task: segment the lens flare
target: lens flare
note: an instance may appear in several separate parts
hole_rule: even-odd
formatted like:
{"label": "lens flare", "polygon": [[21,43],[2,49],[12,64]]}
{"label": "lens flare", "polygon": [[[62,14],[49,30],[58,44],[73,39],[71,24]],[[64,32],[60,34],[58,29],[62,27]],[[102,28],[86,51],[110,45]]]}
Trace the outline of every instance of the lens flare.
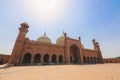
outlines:
{"label": "lens flare", "polygon": [[27,11],[28,9],[28,13],[32,15],[34,18],[38,19],[43,22],[45,23],[49,23],[54,22],[56,21],[64,15],[67,9],[68,4],[67,1],[68,0],[26,0],[23,2],[26,9]]}

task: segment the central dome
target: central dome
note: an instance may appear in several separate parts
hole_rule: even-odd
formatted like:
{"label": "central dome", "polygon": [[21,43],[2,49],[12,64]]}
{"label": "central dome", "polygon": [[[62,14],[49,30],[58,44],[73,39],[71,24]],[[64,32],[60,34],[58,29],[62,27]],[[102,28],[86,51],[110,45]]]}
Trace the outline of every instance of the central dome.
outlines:
{"label": "central dome", "polygon": [[59,37],[56,41],[56,44],[59,45],[64,46],[64,40],[65,38],[64,33],[63,35]]}
{"label": "central dome", "polygon": [[44,35],[38,38],[37,41],[38,42],[51,43],[51,41],[49,37],[48,38],[45,32]]}

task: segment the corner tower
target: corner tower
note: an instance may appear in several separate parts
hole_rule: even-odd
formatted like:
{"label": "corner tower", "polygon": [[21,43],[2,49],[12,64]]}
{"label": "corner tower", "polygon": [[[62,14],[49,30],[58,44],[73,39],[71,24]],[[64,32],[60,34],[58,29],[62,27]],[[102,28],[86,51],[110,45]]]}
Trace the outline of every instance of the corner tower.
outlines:
{"label": "corner tower", "polygon": [[94,50],[97,50],[98,52],[99,58],[98,62],[99,60],[99,63],[103,63],[103,59],[100,47],[99,43],[95,41],[97,40],[93,39],[92,42],[93,42]]}
{"label": "corner tower", "polygon": [[26,37],[26,35],[28,31],[29,25],[26,23],[21,23],[20,25],[19,32],[18,36],[14,45],[14,46],[11,57],[10,56],[9,64],[19,64],[20,63],[20,59],[23,49],[24,44]]}

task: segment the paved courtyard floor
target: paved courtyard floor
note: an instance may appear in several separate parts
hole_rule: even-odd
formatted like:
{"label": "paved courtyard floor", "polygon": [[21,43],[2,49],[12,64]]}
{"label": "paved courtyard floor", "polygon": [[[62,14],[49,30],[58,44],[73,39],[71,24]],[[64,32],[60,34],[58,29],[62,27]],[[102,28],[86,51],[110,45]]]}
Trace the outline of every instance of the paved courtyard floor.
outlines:
{"label": "paved courtyard floor", "polygon": [[120,64],[97,64],[95,65],[57,65],[41,66],[24,66],[10,67],[6,69],[7,68],[1,68],[3,65],[0,66],[0,80],[120,80]]}

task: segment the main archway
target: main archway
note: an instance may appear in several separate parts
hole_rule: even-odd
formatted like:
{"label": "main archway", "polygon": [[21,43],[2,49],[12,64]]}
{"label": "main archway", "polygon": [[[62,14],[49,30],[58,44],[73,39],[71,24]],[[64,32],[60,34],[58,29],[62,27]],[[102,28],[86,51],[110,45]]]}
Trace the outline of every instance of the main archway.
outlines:
{"label": "main archway", "polygon": [[71,45],[70,48],[70,62],[73,63],[80,63],[80,52],[79,48],[75,45]]}
{"label": "main archway", "polygon": [[30,53],[26,53],[24,56],[23,61],[23,63],[30,63],[31,59],[31,54]]}

